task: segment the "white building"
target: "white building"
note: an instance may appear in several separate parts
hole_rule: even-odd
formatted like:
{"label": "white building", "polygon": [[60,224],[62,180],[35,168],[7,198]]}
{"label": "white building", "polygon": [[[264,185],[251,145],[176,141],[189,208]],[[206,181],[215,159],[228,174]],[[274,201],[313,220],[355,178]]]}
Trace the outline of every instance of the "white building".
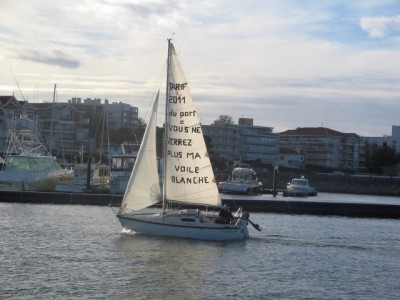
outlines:
{"label": "white building", "polygon": [[375,145],[378,147],[387,146],[393,149],[396,153],[400,153],[400,125],[392,125],[392,135],[390,136],[374,137],[364,137],[364,140],[370,144],[371,145]]}
{"label": "white building", "polygon": [[217,157],[222,158],[228,161],[240,160],[245,161],[259,161],[266,164],[275,165],[277,160],[277,152],[278,134],[272,133],[273,127],[253,126],[253,119],[245,118],[239,118],[238,124],[227,124],[216,120],[212,125],[202,125],[203,131],[205,135],[211,138],[212,151]]}

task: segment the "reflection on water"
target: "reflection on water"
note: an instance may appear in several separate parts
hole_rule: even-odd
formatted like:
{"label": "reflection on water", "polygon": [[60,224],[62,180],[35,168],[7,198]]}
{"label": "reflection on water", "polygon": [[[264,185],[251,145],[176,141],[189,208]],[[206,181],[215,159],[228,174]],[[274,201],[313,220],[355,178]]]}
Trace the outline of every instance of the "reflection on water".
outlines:
{"label": "reflection on water", "polygon": [[236,247],[235,243],[243,245],[243,241],[233,243],[225,242],[207,242],[149,236],[138,234],[127,235],[123,234],[117,241],[117,246],[126,256],[128,261],[135,262],[132,266],[132,270],[142,283],[140,287],[136,287],[136,291],[147,293],[150,289],[153,295],[157,297],[168,295],[178,295],[182,299],[192,299],[194,295],[201,298],[206,297],[203,293],[207,290],[210,278],[217,278],[221,276],[219,284],[223,284],[225,268],[221,268],[221,260],[228,260],[233,258],[226,257],[224,252],[227,247]]}

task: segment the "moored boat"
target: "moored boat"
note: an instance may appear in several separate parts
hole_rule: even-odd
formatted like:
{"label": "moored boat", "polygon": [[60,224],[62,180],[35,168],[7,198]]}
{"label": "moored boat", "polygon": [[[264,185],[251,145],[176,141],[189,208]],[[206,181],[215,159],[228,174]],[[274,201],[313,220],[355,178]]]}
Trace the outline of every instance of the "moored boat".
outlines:
{"label": "moored boat", "polygon": [[110,194],[124,194],[135,162],[137,154],[121,154],[112,156],[111,162],[110,175]]}
{"label": "moored boat", "polygon": [[218,183],[218,189],[223,193],[231,193],[254,194],[261,194],[263,191],[263,183],[258,181],[257,174],[255,170],[251,168],[249,164],[242,163],[239,161],[235,161],[233,165],[231,176],[228,180],[222,181]]}
{"label": "moored boat", "polygon": [[70,171],[61,167],[54,157],[51,156],[43,144],[32,130],[28,129],[20,129],[12,128],[10,131],[10,139],[2,170],[0,172],[0,191],[54,191],[57,183],[61,180],[72,180],[73,176]]}
{"label": "moored boat", "polygon": [[80,193],[84,192],[97,193],[108,193],[110,189],[109,179],[109,175],[110,169],[108,165],[96,163],[94,164],[87,164],[81,163],[79,164],[75,164],[73,168],[73,172],[74,176],[73,180],[60,180],[56,186],[55,191],[60,192],[65,192]]}
{"label": "moored boat", "polygon": [[286,190],[283,191],[283,196],[316,196],[317,194],[317,190],[309,185],[309,181],[302,176],[301,178],[296,178],[292,179],[290,183],[288,183]]}

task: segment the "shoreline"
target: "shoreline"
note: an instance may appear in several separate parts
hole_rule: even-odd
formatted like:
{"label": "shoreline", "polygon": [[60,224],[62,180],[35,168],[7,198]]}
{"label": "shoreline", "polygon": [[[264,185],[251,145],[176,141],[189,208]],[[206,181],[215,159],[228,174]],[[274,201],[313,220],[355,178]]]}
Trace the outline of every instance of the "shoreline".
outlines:
{"label": "shoreline", "polygon": [[[298,170],[294,171],[285,171],[277,173],[275,180],[275,189],[280,190],[285,189],[288,182],[289,182],[294,178],[300,178],[303,176],[309,180],[309,185],[317,189],[318,192],[364,195],[387,196],[400,197],[400,177],[380,176],[352,176],[351,174],[337,175],[326,173],[320,173],[302,170],[303,171]],[[273,176],[272,172],[270,172],[261,179],[266,189],[272,189],[273,185]]]}

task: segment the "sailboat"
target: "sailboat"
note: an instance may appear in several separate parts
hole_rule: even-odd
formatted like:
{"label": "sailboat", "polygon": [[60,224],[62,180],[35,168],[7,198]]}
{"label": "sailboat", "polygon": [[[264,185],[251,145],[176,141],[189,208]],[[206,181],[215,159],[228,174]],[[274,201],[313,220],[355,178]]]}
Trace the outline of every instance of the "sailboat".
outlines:
{"label": "sailboat", "polygon": [[[169,38],[168,43],[167,76],[165,121],[164,130],[162,192],[161,191],[157,167],[156,142],[156,121],[159,93],[156,96],[149,122],[147,127],[117,216],[123,228],[139,233],[153,235],[204,240],[241,240],[249,237],[248,222],[252,223],[249,219],[249,212],[238,211],[228,224],[219,224],[219,215],[208,208],[218,207],[222,205],[203,135],[201,126],[185,76],[173,44]],[[172,208],[171,203],[189,207],[207,208],[202,210],[198,208],[180,209]],[[155,204],[162,201],[162,209],[152,208]]]}

